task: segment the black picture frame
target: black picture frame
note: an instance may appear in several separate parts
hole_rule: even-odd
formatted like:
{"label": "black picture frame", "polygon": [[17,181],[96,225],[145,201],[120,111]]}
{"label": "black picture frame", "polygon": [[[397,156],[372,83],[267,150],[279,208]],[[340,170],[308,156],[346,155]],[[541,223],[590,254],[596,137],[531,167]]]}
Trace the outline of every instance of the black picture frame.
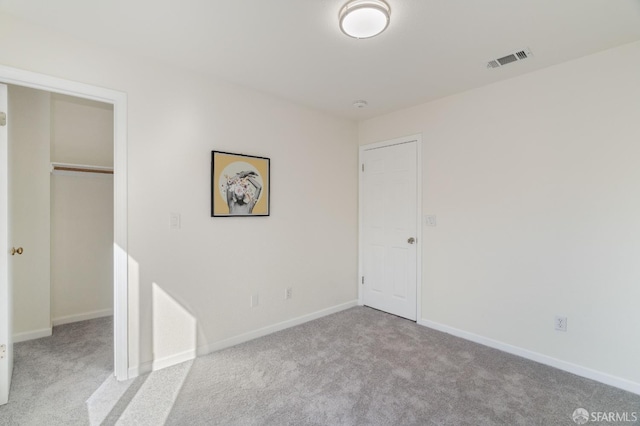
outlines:
{"label": "black picture frame", "polygon": [[211,217],[251,217],[270,216],[270,158],[250,155],[212,150],[211,155]]}

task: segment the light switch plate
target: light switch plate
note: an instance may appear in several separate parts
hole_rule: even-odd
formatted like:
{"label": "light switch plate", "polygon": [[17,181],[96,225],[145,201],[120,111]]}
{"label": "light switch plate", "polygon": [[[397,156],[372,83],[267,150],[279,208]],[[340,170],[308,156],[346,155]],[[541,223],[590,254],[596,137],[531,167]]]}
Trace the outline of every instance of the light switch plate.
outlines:
{"label": "light switch plate", "polygon": [[424,224],[427,226],[431,226],[435,227],[436,225],[436,215],[425,215],[424,218]]}

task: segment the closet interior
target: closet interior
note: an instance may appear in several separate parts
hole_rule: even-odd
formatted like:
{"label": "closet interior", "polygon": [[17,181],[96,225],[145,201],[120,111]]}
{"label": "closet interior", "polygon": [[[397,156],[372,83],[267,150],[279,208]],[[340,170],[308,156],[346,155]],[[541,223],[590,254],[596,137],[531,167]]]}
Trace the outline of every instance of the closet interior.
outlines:
{"label": "closet interior", "polygon": [[9,86],[9,110],[12,115],[12,125],[9,130],[10,180],[10,206],[12,239],[24,247],[24,253],[13,265],[13,283],[14,341],[18,342],[50,335],[53,326],[113,315],[113,106],[108,104],[16,86]]}

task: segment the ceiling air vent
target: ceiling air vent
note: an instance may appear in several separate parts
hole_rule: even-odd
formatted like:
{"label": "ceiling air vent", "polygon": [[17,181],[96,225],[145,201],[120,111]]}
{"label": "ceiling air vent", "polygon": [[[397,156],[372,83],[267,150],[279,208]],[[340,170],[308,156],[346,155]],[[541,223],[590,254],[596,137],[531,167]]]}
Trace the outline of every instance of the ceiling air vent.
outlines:
{"label": "ceiling air vent", "polygon": [[526,59],[532,55],[531,51],[527,48],[528,49],[521,50],[503,57],[488,61],[487,64],[487,68],[491,69],[494,68],[498,68],[508,64],[514,62]]}

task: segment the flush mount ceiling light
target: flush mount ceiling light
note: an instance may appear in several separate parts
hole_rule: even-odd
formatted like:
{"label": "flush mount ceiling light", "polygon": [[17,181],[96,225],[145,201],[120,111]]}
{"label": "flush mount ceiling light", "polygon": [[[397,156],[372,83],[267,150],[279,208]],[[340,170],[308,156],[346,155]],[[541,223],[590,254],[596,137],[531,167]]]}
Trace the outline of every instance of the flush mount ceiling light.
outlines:
{"label": "flush mount ceiling light", "polygon": [[390,19],[390,7],[384,0],[351,0],[344,5],[340,11],[339,16],[339,21],[340,29],[348,36],[359,39],[363,39],[373,37],[384,31],[388,26]]}

